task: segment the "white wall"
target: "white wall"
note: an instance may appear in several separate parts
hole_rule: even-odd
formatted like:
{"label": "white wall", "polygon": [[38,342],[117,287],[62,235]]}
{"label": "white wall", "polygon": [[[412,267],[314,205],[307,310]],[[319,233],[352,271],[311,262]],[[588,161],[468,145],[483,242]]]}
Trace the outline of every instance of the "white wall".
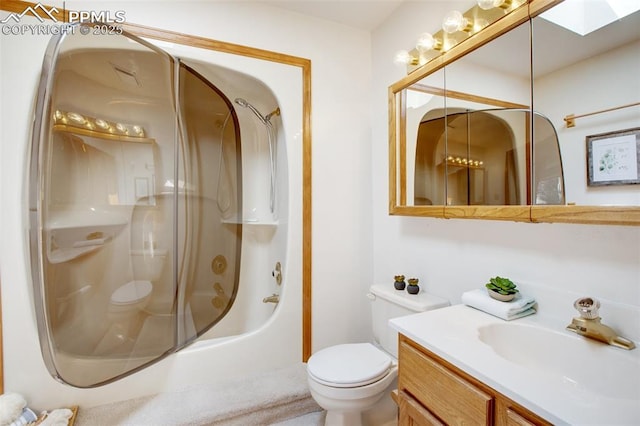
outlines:
{"label": "white wall", "polygon": [[[368,32],[306,17],[255,2],[130,2],[126,3],[66,2],[66,8],[81,10],[124,9],[129,22],[255,47],[312,59],[313,207],[313,350],[338,343],[368,339],[369,308],[364,289],[371,283],[371,254],[372,238],[370,214],[371,197],[370,126],[371,82],[370,36]],[[34,94],[48,37],[1,35],[2,64],[1,71],[2,96],[0,177],[2,184],[0,191],[2,237],[0,241],[0,268],[2,272],[3,324],[5,336],[5,371],[28,380],[46,373],[33,334],[35,318],[29,294],[26,235],[28,224],[24,201],[26,156]],[[123,380],[124,392],[101,395],[101,389],[80,391],[67,399],[69,403],[93,403],[125,397],[139,386],[135,375]],[[158,374],[158,368],[168,368],[179,374],[180,370],[170,359],[151,368],[150,374]],[[28,391],[43,401],[52,388],[61,392],[59,387],[52,386],[47,389],[32,389]],[[30,333],[20,333],[26,327]],[[293,161],[302,161],[301,155]],[[56,394],[57,401],[64,397]]]}
{"label": "white wall", "polygon": [[[565,296],[565,301],[550,312],[549,304],[543,310],[569,322],[574,313],[571,302],[578,295],[590,295],[603,300],[602,316],[604,322],[637,340],[640,336],[640,324],[636,313],[631,322],[613,311],[637,312],[640,305],[640,227],[594,226],[571,224],[536,224],[467,220],[397,217],[388,215],[388,153],[387,86],[404,76],[404,70],[394,65],[392,61],[397,50],[410,48],[422,31],[437,31],[444,13],[456,7],[450,1],[406,2],[372,34],[373,86],[373,119],[372,160],[374,253],[373,258],[373,278],[376,283],[391,283],[395,274],[419,277],[426,290],[459,304],[461,292],[480,287],[492,276],[504,275],[524,284],[532,293],[539,294],[548,287],[558,287]],[[467,0],[458,9],[465,10],[474,3]]]}

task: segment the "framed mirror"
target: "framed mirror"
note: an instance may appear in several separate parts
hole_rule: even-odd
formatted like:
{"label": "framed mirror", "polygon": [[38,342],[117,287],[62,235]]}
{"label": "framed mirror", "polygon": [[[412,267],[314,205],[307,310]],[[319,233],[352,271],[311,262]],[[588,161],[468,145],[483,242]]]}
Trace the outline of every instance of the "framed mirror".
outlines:
{"label": "framed mirror", "polygon": [[[588,186],[586,137],[603,133],[640,127],[640,108],[636,106],[640,85],[638,74],[629,70],[639,68],[640,54],[637,11],[586,36],[571,35],[565,42],[563,31],[552,27],[545,15],[561,5],[563,1],[533,0],[417,69],[389,88],[390,124],[390,214],[453,218],[474,218],[542,222],[563,222],[636,225],[640,222],[640,184]],[[622,105],[631,105],[593,119],[598,126],[579,116],[576,108],[589,106],[587,113]],[[585,121],[581,129],[567,127],[564,117],[572,112]],[[625,140],[622,145],[636,159],[625,159],[625,165],[635,166],[640,155],[632,151],[633,141]],[[608,100],[616,105],[597,105],[599,100]],[[582,91],[582,98],[574,96],[570,90]],[[600,85],[594,79],[609,76]],[[564,46],[572,52],[564,52],[558,46]],[[492,155],[487,149],[501,151]],[[490,156],[493,160],[485,162],[484,156]],[[599,59],[603,51],[609,55]],[[464,135],[468,142],[460,143]]]}
{"label": "framed mirror", "polygon": [[[640,77],[637,71],[640,66],[640,3],[635,5],[635,10],[617,5],[620,9],[610,9],[593,2],[586,2],[579,11],[571,2],[563,2],[532,19],[532,40],[534,108],[551,118],[559,137],[565,176],[567,203],[577,206],[626,206],[626,208],[640,206],[640,186],[631,182],[637,180],[640,162],[637,148],[640,144],[633,135],[624,135],[628,130],[640,127]],[[611,158],[603,170],[602,182],[606,185],[590,185],[588,163],[595,157],[596,162]],[[589,140],[599,135],[607,135],[595,148],[600,151],[589,153]],[[585,17],[583,22],[573,22],[566,20],[579,13]],[[626,175],[634,177],[619,185],[616,176]],[[631,143],[625,143],[624,139],[631,139]],[[620,135],[618,144],[616,134]]]}

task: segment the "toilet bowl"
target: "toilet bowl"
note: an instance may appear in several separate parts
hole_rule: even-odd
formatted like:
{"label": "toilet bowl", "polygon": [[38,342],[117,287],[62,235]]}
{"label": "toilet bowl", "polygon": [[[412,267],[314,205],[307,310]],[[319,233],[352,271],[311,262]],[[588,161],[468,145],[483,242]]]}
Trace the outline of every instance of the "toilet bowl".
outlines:
{"label": "toilet bowl", "polygon": [[[388,321],[393,318],[448,306],[447,300],[422,292],[416,295],[411,295],[404,291],[395,290],[392,283],[388,286],[380,285],[371,286],[368,296],[372,303],[372,318],[374,343],[354,343],[337,345],[323,349],[313,354],[307,362],[308,383],[311,395],[318,404],[327,411],[325,426],[362,426],[362,414],[367,410],[372,410],[390,398],[391,387],[396,384],[397,372],[397,333],[388,326]],[[387,417],[395,418],[395,408]],[[393,406],[392,402],[386,406]]]}
{"label": "toilet bowl", "polygon": [[385,390],[397,376],[397,363],[387,354],[370,343],[356,343],[333,346],[317,352],[310,358],[307,365],[308,377],[308,382],[312,396],[319,405],[327,411],[325,425],[361,425],[361,413],[375,405],[384,395]]}
{"label": "toilet bowl", "polygon": [[130,319],[145,308],[151,298],[153,287],[152,283],[159,279],[162,273],[167,255],[167,251],[158,249],[150,250],[131,250],[130,255],[133,275],[134,279],[119,287],[111,295],[108,311],[109,316],[113,321],[120,322],[125,321]]}
{"label": "toilet bowl", "polygon": [[108,317],[114,322],[127,322],[138,313],[142,311],[150,299],[153,286],[151,282],[143,280],[133,280],[117,288],[111,295],[108,311]]}
{"label": "toilet bowl", "polygon": [[107,317],[109,324],[107,331],[95,349],[96,354],[109,354],[123,345],[133,345],[139,334],[144,322],[149,315],[145,308],[150,304],[154,293],[154,282],[161,277],[167,254],[167,250],[130,250],[133,279],[118,287],[111,293],[107,310]]}
{"label": "toilet bowl", "polygon": [[111,295],[109,311],[114,314],[142,310],[150,298],[153,287],[152,283],[150,281],[140,280],[133,280],[117,288]]}
{"label": "toilet bowl", "polygon": [[134,337],[138,332],[144,318],[143,310],[151,298],[153,287],[151,282],[143,280],[133,280],[117,288],[111,295],[107,311],[107,318],[110,324],[107,331],[98,344],[95,349],[95,354],[110,354],[119,347],[123,345],[130,344],[134,341]]}

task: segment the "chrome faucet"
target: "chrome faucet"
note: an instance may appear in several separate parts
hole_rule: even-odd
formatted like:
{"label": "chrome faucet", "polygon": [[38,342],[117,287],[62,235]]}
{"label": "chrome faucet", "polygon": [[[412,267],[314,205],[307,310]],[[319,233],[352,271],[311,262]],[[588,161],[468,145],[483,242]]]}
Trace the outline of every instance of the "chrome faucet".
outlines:
{"label": "chrome faucet", "polygon": [[579,334],[605,343],[625,349],[630,350],[635,348],[634,342],[618,335],[613,329],[601,323],[601,319],[598,313],[600,306],[600,302],[590,297],[587,297],[578,299],[574,302],[574,306],[581,316],[573,318],[571,323],[566,328]]}

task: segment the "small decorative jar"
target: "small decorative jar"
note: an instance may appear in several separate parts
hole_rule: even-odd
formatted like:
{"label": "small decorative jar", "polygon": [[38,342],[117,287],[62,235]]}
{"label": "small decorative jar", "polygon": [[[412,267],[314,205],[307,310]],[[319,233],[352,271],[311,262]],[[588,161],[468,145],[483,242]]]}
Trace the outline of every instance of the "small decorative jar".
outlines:
{"label": "small decorative jar", "polygon": [[409,278],[408,280],[408,284],[406,288],[408,293],[412,294],[416,294],[419,293],[420,289],[418,285],[419,280],[417,279],[419,278]]}
{"label": "small decorative jar", "polygon": [[397,275],[393,278],[395,279],[394,284],[394,286],[396,290],[404,290],[406,285],[405,281],[405,276],[403,275]]}

